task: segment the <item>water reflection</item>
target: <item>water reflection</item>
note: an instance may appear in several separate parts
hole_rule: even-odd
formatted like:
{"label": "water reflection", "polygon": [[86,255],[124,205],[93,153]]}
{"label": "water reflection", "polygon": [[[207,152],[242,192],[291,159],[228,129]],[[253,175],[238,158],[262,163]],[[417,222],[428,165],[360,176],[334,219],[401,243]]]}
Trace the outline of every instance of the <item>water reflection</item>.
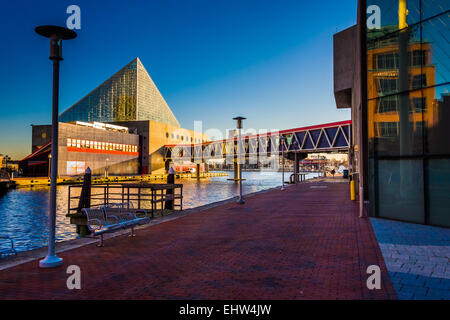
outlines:
{"label": "water reflection", "polygon": [[[49,187],[32,188],[12,190],[0,197],[0,234],[9,236],[14,240],[17,251],[26,251],[47,245],[48,230],[47,225],[48,221]],[[227,180],[228,177],[213,177],[197,181],[196,179],[177,181],[183,184],[183,208],[187,209],[231,198],[238,194],[238,184]],[[68,207],[67,201],[68,191],[68,186],[58,186],[57,195],[56,241],[60,241],[77,238],[76,228],[66,216]],[[243,184],[243,195],[281,185],[281,173],[267,172],[243,172],[243,176],[246,180]],[[316,174],[311,174],[306,178],[312,178]],[[6,244],[0,243],[0,247]]]}

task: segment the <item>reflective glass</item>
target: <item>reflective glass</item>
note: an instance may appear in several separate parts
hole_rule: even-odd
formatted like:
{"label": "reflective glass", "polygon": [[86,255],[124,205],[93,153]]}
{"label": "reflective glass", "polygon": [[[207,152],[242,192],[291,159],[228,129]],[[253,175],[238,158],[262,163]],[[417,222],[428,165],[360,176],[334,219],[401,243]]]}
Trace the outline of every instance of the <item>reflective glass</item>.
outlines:
{"label": "reflective glass", "polygon": [[[444,13],[450,10],[450,2],[447,0],[421,0],[422,10],[422,20],[425,19]],[[449,13],[446,14],[449,15]]]}
{"label": "reflective glass", "polygon": [[427,179],[426,183],[428,190],[427,194],[429,195],[428,202],[428,207],[430,219],[430,224],[450,227],[450,211],[449,207],[450,199],[450,159],[432,159],[428,160],[425,171],[426,173]]}
{"label": "reflective glass", "polygon": [[428,58],[425,65],[423,67],[425,72],[430,76],[427,82],[427,86],[439,85],[450,82],[450,14],[446,14],[427,21],[422,24],[422,47],[427,53]]}
{"label": "reflective glass", "polygon": [[[390,26],[394,26],[398,27],[399,19],[399,0],[367,0],[367,6],[369,9],[371,5],[375,5],[380,8],[381,24],[382,27]],[[407,0],[407,10],[408,8],[407,23],[411,25],[420,21],[420,0]],[[368,13],[368,17],[370,17],[371,13]]]}
{"label": "reflective glass", "polygon": [[423,90],[424,94],[427,98],[426,102],[427,118],[425,118],[426,124],[425,134],[426,140],[425,152],[429,155],[443,155],[450,156],[450,140],[449,136],[450,120],[450,85],[440,86]]}
{"label": "reflective glass", "polygon": [[399,159],[393,160],[378,160],[377,164],[376,173],[377,206],[379,216],[389,218],[420,223],[424,223],[424,210],[423,169],[422,160]]}

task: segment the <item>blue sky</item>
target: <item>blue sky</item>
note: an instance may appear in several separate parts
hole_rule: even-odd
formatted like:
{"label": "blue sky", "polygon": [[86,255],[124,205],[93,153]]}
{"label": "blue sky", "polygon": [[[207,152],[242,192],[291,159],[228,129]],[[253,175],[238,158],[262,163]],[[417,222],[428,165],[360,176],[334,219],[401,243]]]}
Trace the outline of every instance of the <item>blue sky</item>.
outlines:
{"label": "blue sky", "polygon": [[357,0],[334,1],[216,0],[197,0],[97,1],[21,1],[2,3],[0,13],[0,36],[3,42],[0,58],[1,75],[0,80],[0,153],[19,159],[28,154],[31,148],[31,124],[49,124],[51,120],[51,63],[48,59],[49,48],[47,40],[34,34],[34,27],[43,24],[65,25],[67,17],[66,8],[73,3],[81,7],[81,27],[78,38],[64,43],[61,70],[60,112],[65,110],[134,58],[139,57],[183,127],[193,129],[194,120],[202,120],[204,129],[217,128],[223,131],[234,126],[233,117],[240,114],[246,117],[245,128],[283,129],[350,119],[350,110],[336,110],[333,94],[332,34],[355,24]]}

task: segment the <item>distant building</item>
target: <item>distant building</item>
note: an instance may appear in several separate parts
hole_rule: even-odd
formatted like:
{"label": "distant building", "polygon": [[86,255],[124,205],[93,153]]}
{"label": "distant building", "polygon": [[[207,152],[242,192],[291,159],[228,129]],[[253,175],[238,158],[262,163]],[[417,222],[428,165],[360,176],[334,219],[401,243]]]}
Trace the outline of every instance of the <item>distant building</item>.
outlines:
{"label": "distant building", "polygon": [[[89,166],[94,175],[106,174],[111,175],[118,175],[160,173],[168,169],[169,164],[164,161],[164,145],[170,145],[205,142],[209,140],[207,135],[182,128],[139,59],[136,58],[91,92],[60,115],[58,147],[59,154],[58,165],[58,176],[79,175]],[[21,172],[26,176],[49,176],[49,157],[51,150],[51,125],[33,125],[32,136],[32,153],[20,162]]]}

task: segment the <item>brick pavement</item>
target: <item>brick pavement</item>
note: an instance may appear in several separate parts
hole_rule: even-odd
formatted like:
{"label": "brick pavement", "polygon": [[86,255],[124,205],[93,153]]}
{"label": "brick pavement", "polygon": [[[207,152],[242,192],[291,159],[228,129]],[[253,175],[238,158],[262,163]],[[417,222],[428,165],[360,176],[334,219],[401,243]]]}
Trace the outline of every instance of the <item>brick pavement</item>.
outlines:
{"label": "brick pavement", "polygon": [[[357,218],[357,204],[349,200],[348,183],[307,183],[291,186],[285,191],[276,190],[248,197],[245,205],[230,203],[140,230],[136,238],[120,236],[107,240],[105,248],[98,248],[93,244],[61,253],[65,265],[59,268],[44,270],[38,268],[38,261],[29,262],[0,272],[0,298],[5,299],[396,299],[395,293],[369,220]],[[380,265],[382,272],[382,290],[368,290],[366,286],[366,267],[373,264]],[[82,290],[67,290],[66,285],[66,267],[73,264],[80,265]],[[322,188],[310,188],[319,184]]]}
{"label": "brick pavement", "polygon": [[399,299],[405,300],[409,299],[426,300],[450,300],[450,229],[421,225],[389,220],[372,218],[371,220],[391,278]]}

